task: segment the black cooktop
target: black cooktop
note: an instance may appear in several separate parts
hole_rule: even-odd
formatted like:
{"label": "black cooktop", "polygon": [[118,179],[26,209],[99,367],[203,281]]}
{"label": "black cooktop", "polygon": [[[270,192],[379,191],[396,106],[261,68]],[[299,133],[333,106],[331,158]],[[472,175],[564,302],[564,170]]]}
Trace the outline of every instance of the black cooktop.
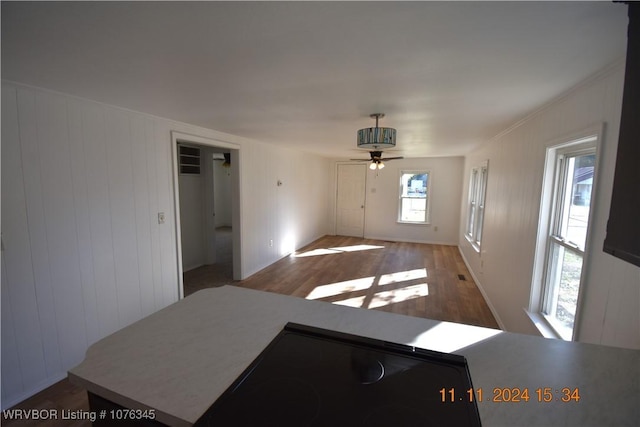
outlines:
{"label": "black cooktop", "polygon": [[[272,426],[285,427],[318,426],[369,426],[373,427],[430,426],[481,426],[475,399],[469,399],[467,390],[473,389],[465,357],[421,349],[292,323],[288,323],[269,345],[202,416],[194,426]],[[450,402],[450,389],[455,389],[456,399]]]}

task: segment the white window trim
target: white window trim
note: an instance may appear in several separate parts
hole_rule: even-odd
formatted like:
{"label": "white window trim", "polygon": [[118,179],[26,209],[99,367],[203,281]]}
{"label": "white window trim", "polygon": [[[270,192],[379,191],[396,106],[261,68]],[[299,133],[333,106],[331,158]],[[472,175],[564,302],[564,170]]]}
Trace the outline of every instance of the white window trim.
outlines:
{"label": "white window trim", "polygon": [[[431,218],[430,215],[431,195],[432,179],[432,175],[430,171],[425,169],[417,169],[413,170],[400,170],[398,178],[399,182],[399,186],[397,216],[397,223],[402,224],[425,225],[430,225]],[[408,221],[402,220],[402,205],[403,195],[402,176],[405,174],[427,174],[427,179],[426,194],[425,221]]]}
{"label": "white window trim", "polygon": [[[464,236],[475,251],[479,253],[481,249],[482,236],[482,232],[485,214],[486,202],[486,195],[488,180],[488,160],[485,161],[475,166],[471,169],[469,181],[466,228]],[[477,179],[474,179],[474,174],[480,174],[484,169],[484,175],[476,175]],[[479,220],[478,218],[478,212],[482,212]]]}
{"label": "white window trim", "polygon": [[[597,184],[604,124],[600,124],[563,138],[559,138],[547,144],[543,180],[543,184],[537,236],[529,306],[524,310],[534,325],[544,337],[563,339],[561,335],[543,312],[546,280],[549,248],[549,231],[552,226],[553,214],[555,174],[556,170],[556,159],[559,154],[573,153],[585,147],[589,140],[594,140],[596,160],[594,167],[593,187],[591,196],[592,200],[596,199]],[[583,273],[581,278],[571,341],[576,340],[579,335],[582,300],[584,295],[585,269],[589,264],[590,250],[584,250],[583,255]],[[592,226],[594,214],[589,216],[585,247],[588,247],[591,240]],[[577,148],[580,144],[584,147]]]}

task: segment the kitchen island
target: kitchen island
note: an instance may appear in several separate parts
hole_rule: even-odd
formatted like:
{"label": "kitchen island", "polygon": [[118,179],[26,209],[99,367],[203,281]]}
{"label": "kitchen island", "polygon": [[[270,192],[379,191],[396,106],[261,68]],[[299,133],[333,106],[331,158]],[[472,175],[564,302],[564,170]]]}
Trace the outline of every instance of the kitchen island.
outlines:
{"label": "kitchen island", "polygon": [[[432,350],[466,356],[483,426],[636,426],[640,424],[640,351],[556,340],[504,332],[497,330],[355,308],[230,286],[200,291],[105,338],[90,347],[83,362],[69,371],[69,379],[95,395],[126,408],[152,409],[157,421],[170,426],[191,426],[261,352],[288,322],[292,322]],[[444,399],[447,405],[450,393],[436,389],[431,392]]]}

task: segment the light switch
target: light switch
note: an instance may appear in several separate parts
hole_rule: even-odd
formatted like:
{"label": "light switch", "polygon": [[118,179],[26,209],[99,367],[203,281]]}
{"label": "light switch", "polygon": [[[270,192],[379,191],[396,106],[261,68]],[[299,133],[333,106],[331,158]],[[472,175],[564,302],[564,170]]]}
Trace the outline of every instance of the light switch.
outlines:
{"label": "light switch", "polygon": [[165,222],[165,213],[163,212],[159,212],[158,215],[158,224],[164,224]]}

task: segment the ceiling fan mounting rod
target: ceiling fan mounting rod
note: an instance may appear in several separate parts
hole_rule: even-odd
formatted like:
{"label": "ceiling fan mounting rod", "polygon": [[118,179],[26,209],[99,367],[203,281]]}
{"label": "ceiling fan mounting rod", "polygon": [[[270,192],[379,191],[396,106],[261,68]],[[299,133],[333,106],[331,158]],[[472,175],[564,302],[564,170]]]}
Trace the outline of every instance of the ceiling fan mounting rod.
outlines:
{"label": "ceiling fan mounting rod", "polygon": [[383,113],[373,113],[375,114],[370,114],[371,119],[372,118],[375,118],[376,122],[376,128],[378,128],[378,121],[379,119],[384,117],[386,115]]}

